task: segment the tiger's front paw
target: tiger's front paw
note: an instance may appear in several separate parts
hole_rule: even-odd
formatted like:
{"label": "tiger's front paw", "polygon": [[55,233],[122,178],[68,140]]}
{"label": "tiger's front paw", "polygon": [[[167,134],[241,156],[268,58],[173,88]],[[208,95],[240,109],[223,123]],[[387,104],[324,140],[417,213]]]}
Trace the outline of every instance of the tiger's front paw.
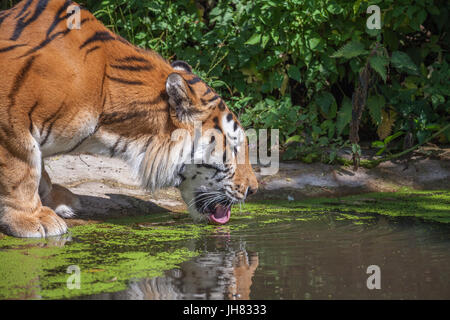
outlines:
{"label": "tiger's front paw", "polygon": [[67,232],[67,226],[65,222],[48,207],[41,207],[33,213],[26,213],[14,211],[6,211],[0,220],[0,228],[6,233],[15,237],[30,238],[41,238],[51,236],[61,235]]}

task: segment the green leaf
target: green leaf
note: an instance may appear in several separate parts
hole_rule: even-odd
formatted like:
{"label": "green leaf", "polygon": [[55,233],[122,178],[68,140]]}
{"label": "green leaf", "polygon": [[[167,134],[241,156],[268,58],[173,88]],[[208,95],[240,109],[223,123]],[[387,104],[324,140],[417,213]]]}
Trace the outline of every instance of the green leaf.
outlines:
{"label": "green leaf", "polygon": [[442,95],[438,94],[433,94],[431,97],[431,99],[433,106],[437,106],[441,104],[445,103],[445,99]]}
{"label": "green leaf", "polygon": [[318,143],[320,146],[324,146],[328,145],[329,141],[330,140],[326,137],[323,136],[319,138]]}
{"label": "green leaf", "polygon": [[373,141],[375,142],[371,142],[373,143],[371,144],[373,148],[383,148],[385,147],[385,143],[381,141]]}
{"label": "green leaf", "polygon": [[369,59],[370,66],[371,66],[373,70],[377,72],[383,80],[385,82],[386,82],[387,76],[386,66],[387,66],[389,62],[388,59],[382,56],[374,56]]}
{"label": "green leaf", "polygon": [[223,87],[228,87],[228,86],[224,81],[220,80],[215,80],[211,82],[211,86],[214,88]]}
{"label": "green leaf", "polygon": [[328,119],[332,119],[336,116],[337,106],[334,96],[331,93],[327,92],[322,92],[316,97],[315,101],[322,111],[324,116]]}
{"label": "green leaf", "polygon": [[357,14],[359,9],[362,2],[362,0],[357,0],[353,5],[353,13],[356,15]]}
{"label": "green leaf", "polygon": [[417,131],[416,137],[417,135],[418,143],[421,144],[422,144],[428,136],[428,132],[426,131],[422,131],[422,130],[418,132]]}
{"label": "green leaf", "polygon": [[421,30],[420,29],[420,26],[425,20],[427,16],[427,12],[423,9],[416,14],[414,18],[411,19],[410,24],[411,28],[412,28],[417,31]]}
{"label": "green leaf", "polygon": [[147,34],[144,32],[139,32],[139,33],[135,35],[135,38],[139,40],[141,40],[147,37]]}
{"label": "green leaf", "polygon": [[300,71],[298,67],[294,65],[290,65],[287,72],[289,76],[289,77],[299,82],[301,82],[301,75]]}
{"label": "green leaf", "polygon": [[287,144],[295,142],[301,142],[302,138],[300,135],[295,135],[291,137],[290,137],[286,140],[285,144]]}
{"label": "green leaf", "polygon": [[337,119],[336,128],[337,126],[337,134],[340,135],[344,129],[350,122],[352,118],[352,104],[350,99],[346,96],[344,96],[342,103],[342,105],[340,111],[338,112]]}
{"label": "green leaf", "polygon": [[403,135],[404,133],[403,131],[399,131],[392,135],[387,137],[387,138],[384,139],[384,141],[385,145],[389,144],[392,141],[398,137]]}
{"label": "green leaf", "polygon": [[256,33],[252,35],[245,43],[245,44],[250,45],[255,45],[260,43],[261,39],[261,34]]}
{"label": "green leaf", "polygon": [[332,150],[329,155],[329,162],[327,163],[331,163],[329,164],[333,163],[336,158],[337,154],[336,150]]}
{"label": "green leaf", "polygon": [[343,12],[343,8],[338,4],[334,1],[333,1],[328,5],[327,10],[327,11],[333,14],[339,14]]}
{"label": "green leaf", "polygon": [[355,143],[353,144],[352,145],[352,153],[355,154],[361,155],[361,148],[359,144]]}
{"label": "green leaf", "polygon": [[310,49],[313,50],[317,49],[322,42],[322,39],[318,37],[313,37],[315,38],[310,38],[308,41]]}
{"label": "green leaf", "polygon": [[430,124],[425,127],[428,130],[432,130],[437,131],[441,129],[441,126],[438,124]]}
{"label": "green leaf", "polygon": [[270,39],[270,37],[267,33],[266,35],[263,35],[262,38],[262,47],[265,48]]}
{"label": "green leaf", "polygon": [[440,13],[439,9],[434,5],[432,4],[427,6],[427,10],[430,14],[438,16]]}
{"label": "green leaf", "polygon": [[386,146],[382,147],[376,154],[376,156],[380,156],[386,149]]}
{"label": "green leaf", "polygon": [[367,49],[366,51],[363,44],[357,41],[351,41],[342,47],[338,50],[330,57],[335,58],[343,58],[348,59],[362,55],[368,53]]}
{"label": "green leaf", "polygon": [[374,124],[378,125],[380,124],[382,119],[382,115],[381,111],[385,105],[385,99],[382,95],[378,95],[376,96],[370,96],[367,101],[367,105],[369,110],[370,115]]}
{"label": "green leaf", "polygon": [[406,53],[400,51],[396,51],[392,53],[391,62],[391,63],[398,71],[403,72],[414,75],[419,75],[419,70],[412,60]]}

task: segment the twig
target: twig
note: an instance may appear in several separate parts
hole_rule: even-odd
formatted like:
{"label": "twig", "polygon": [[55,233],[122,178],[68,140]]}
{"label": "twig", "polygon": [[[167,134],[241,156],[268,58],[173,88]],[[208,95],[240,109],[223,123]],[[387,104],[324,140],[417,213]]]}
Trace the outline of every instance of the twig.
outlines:
{"label": "twig", "polygon": [[[360,166],[364,167],[368,169],[371,169],[379,165],[380,163],[392,160],[398,158],[415,150],[426,143],[433,139],[450,128],[450,123],[445,126],[445,127],[426,139],[421,143],[419,143],[412,147],[393,155],[384,158],[372,160],[362,160],[360,164]],[[345,165],[352,165],[354,161],[351,161],[340,157],[336,159],[340,164]]]}

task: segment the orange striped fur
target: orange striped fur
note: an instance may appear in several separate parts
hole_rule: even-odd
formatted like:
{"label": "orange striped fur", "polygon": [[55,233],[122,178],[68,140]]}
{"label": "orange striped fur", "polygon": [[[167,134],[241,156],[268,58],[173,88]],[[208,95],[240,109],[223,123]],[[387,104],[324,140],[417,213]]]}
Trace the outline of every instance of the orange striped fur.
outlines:
{"label": "orange striped fur", "polygon": [[[243,132],[238,121],[218,95],[191,71],[188,65],[180,61],[170,64],[154,52],[140,49],[110,31],[87,10],[81,8],[81,29],[68,29],[67,20],[72,14],[66,10],[74,2],[62,0],[24,0],[11,9],[0,12],[0,69],[2,73],[0,84],[0,227],[6,233],[20,237],[39,237],[63,234],[67,229],[64,219],[73,216],[80,207],[79,199],[67,189],[52,184],[43,166],[43,159],[54,155],[72,153],[89,153],[121,158],[129,162],[145,188],[152,190],[172,186],[179,187],[194,220],[206,221],[201,195],[214,192],[222,204],[230,205],[240,201],[257,189],[256,179],[248,159],[247,141],[236,137]],[[239,150],[237,145],[225,143],[229,139],[242,142],[245,161],[239,164],[234,160],[219,168],[204,164],[184,164],[182,160],[186,153],[192,153],[192,144],[183,137],[174,141],[171,134],[179,128],[193,134],[195,121],[202,123],[203,138],[213,143],[211,136],[204,133],[212,128],[221,134],[226,150]]]}

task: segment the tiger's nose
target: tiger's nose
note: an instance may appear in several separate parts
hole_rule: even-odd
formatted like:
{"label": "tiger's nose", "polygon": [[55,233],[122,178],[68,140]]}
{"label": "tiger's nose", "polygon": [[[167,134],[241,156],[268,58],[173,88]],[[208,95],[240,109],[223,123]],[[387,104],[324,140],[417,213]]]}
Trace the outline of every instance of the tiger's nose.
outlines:
{"label": "tiger's nose", "polygon": [[247,186],[246,197],[247,197],[252,195],[256,193],[257,189],[253,188],[249,186],[248,188]]}

